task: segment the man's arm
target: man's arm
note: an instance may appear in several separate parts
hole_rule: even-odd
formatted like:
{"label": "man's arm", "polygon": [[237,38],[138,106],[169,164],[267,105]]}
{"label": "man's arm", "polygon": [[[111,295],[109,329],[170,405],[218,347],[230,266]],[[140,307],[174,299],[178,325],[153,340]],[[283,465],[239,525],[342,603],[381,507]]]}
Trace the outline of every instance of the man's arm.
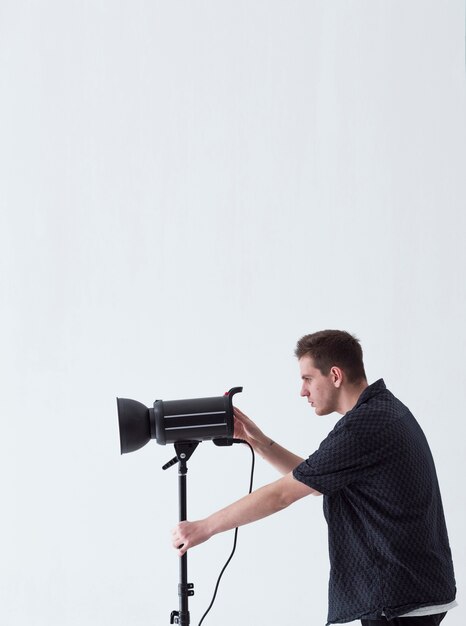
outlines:
{"label": "man's arm", "polygon": [[235,437],[246,440],[260,456],[284,475],[289,473],[303,461],[303,458],[291,452],[275,442],[264,434],[251,419],[236,407],[234,407],[235,429]]}
{"label": "man's arm", "polygon": [[319,492],[298,481],[290,473],[282,478],[259,489],[221,510],[202,520],[191,522],[180,522],[172,532],[172,546],[178,550],[178,554],[182,556],[188,549],[200,544],[209,539],[214,535],[264,518],[285,508],[294,502],[310,494],[321,495]]}

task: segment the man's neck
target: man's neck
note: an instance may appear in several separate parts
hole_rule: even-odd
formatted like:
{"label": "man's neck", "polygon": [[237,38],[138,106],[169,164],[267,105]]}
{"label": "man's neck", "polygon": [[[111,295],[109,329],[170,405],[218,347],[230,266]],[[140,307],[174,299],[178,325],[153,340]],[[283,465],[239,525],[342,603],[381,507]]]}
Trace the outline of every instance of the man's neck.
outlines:
{"label": "man's neck", "polygon": [[359,383],[346,385],[341,391],[341,396],[340,396],[338,412],[343,415],[352,409],[353,409],[362,393],[368,386],[367,380],[364,380]]}

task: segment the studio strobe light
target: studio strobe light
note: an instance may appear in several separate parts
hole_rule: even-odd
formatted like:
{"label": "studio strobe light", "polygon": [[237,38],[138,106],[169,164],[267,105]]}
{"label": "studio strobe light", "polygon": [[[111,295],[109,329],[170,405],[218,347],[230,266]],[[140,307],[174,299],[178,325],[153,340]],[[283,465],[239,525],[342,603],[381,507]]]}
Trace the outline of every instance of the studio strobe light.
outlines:
{"label": "studio strobe light", "polygon": [[[232,442],[234,434],[233,399],[234,394],[242,391],[242,387],[234,387],[223,396],[169,401],[155,400],[152,409],[133,399],[117,398],[121,454],[129,453],[140,449],[154,438],[159,445],[174,444],[177,456],[163,466],[164,470],[178,462],[179,514],[179,521],[187,520],[186,484],[187,462],[200,442],[207,440],[228,444]],[[188,597],[194,595],[193,584],[187,582],[187,552],[180,559],[180,581],[178,586],[179,610],[171,613],[170,624],[178,624],[182,626],[189,626],[190,620],[188,605]]]}
{"label": "studio strobe light", "polygon": [[144,446],[152,439],[156,439],[157,443],[162,445],[184,441],[200,441],[233,437],[233,408],[232,403],[234,394],[242,391],[242,387],[234,387],[223,396],[169,401],[156,400],[151,409],[136,400],[121,398],[117,398],[121,450],[122,454],[132,452]]}

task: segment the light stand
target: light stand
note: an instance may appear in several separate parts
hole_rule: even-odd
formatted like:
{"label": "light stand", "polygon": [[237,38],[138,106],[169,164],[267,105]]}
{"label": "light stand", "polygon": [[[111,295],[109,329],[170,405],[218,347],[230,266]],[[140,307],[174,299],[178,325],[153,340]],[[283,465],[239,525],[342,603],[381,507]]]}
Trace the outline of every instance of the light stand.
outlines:
{"label": "light stand", "polygon": [[[234,432],[233,395],[241,391],[243,387],[234,387],[222,396],[195,399],[168,401],[156,400],[152,408],[132,399],[117,398],[121,453],[125,454],[139,449],[153,439],[162,445],[173,443],[176,451],[176,456],[163,466],[164,470],[179,463],[179,521],[185,521],[187,517],[187,493],[186,486],[187,462],[201,441],[210,440],[219,445],[232,445]],[[180,581],[178,586],[179,610],[171,612],[170,623],[182,626],[190,626],[190,617],[188,607],[188,598],[194,594],[194,585],[187,582],[187,553],[180,557]]]}
{"label": "light stand", "polygon": [[[179,516],[179,522],[187,520],[187,462],[197,447],[199,443],[198,441],[188,441],[186,442],[178,442],[174,444],[177,456],[164,465],[162,469],[167,469],[178,462],[179,463],[178,476]],[[179,611],[171,611],[170,620],[170,624],[178,624],[181,626],[189,626],[190,622],[190,617],[188,605],[188,598],[194,595],[194,587],[193,583],[188,583],[187,570],[187,551],[180,558],[179,583],[178,587],[179,603]]]}

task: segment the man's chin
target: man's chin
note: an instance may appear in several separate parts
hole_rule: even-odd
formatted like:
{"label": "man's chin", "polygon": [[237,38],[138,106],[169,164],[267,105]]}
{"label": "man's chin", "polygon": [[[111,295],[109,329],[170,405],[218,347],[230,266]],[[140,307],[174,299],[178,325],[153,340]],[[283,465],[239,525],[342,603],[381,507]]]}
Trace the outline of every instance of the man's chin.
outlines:
{"label": "man's chin", "polygon": [[314,407],[315,413],[318,416],[324,416],[328,415],[334,411],[323,409],[319,409],[321,408]]}

